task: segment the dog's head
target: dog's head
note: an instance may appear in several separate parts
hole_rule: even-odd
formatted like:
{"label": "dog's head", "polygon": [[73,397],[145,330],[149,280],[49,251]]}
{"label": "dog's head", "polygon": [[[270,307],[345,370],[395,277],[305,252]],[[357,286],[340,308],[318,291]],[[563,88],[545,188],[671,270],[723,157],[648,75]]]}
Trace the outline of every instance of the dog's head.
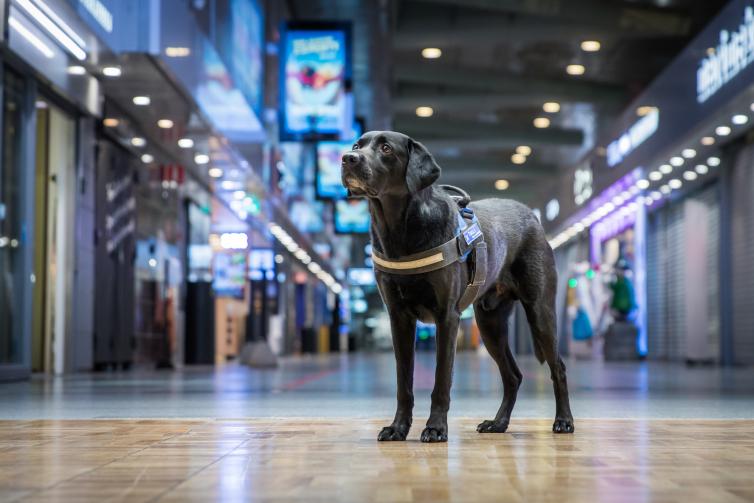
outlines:
{"label": "dog's head", "polygon": [[349,191],[350,195],[374,198],[389,194],[397,195],[414,194],[434,183],[440,175],[440,168],[432,156],[422,144],[403,134],[391,131],[370,131],[361,136],[351,151],[342,156],[342,183]]}

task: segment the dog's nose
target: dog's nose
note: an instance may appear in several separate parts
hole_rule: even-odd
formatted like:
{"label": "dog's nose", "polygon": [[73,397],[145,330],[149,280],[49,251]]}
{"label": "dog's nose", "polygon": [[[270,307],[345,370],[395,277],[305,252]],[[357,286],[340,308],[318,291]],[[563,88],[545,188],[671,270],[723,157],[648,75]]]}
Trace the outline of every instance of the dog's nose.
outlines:
{"label": "dog's nose", "polygon": [[349,152],[344,154],[342,158],[342,163],[344,166],[351,167],[355,166],[360,163],[360,158],[359,154],[353,152]]}

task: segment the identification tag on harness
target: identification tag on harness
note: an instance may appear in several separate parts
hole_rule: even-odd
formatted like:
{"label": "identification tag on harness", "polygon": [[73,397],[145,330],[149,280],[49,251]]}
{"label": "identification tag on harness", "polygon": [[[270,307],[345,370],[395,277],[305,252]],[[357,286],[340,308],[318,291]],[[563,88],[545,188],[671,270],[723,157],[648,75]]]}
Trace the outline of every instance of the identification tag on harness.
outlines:
{"label": "identification tag on harness", "polygon": [[475,222],[469,226],[463,231],[463,235],[467,245],[469,245],[475,240],[482,235],[482,233],[478,223]]}

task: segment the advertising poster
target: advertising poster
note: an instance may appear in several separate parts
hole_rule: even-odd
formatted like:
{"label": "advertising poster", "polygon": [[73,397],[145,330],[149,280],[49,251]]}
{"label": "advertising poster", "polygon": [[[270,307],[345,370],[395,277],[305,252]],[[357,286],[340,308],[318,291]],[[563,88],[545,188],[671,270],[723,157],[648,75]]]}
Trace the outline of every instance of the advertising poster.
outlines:
{"label": "advertising poster", "polygon": [[347,93],[350,75],[349,40],[349,25],[333,24],[309,28],[290,25],[281,36],[281,139],[288,140],[342,138],[351,130],[353,119]]}
{"label": "advertising poster", "polygon": [[218,297],[224,297],[243,298],[246,279],[246,251],[240,251],[238,252],[219,252],[215,253],[213,264],[213,289]]}
{"label": "advertising poster", "polygon": [[341,162],[342,156],[353,148],[353,142],[336,142],[320,142],[317,146],[317,166],[316,187],[317,197],[324,199],[344,199],[347,195],[347,190],[343,185],[341,179]]}
{"label": "advertising poster", "polygon": [[338,233],[368,233],[370,224],[370,216],[368,202],[366,199],[349,199],[345,200],[339,200],[335,202],[335,231]]}

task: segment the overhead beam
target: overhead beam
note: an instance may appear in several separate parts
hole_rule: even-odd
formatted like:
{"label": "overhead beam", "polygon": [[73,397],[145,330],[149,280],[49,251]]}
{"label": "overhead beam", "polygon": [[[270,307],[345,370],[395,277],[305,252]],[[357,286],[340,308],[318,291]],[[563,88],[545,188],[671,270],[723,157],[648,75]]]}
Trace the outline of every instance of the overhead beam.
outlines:
{"label": "overhead beam", "polygon": [[395,65],[393,73],[394,79],[400,82],[434,85],[441,85],[489,93],[479,97],[473,93],[449,93],[443,96],[436,92],[427,94],[420,89],[407,90],[400,93],[394,100],[400,106],[428,97],[453,106],[460,106],[483,103],[486,98],[500,103],[513,104],[522,99],[535,101],[540,104],[545,101],[582,102],[614,104],[623,102],[626,96],[624,88],[615,85],[578,80],[535,78],[498,72],[493,72],[465,67],[459,67],[433,63]]}
{"label": "overhead beam", "polygon": [[581,130],[554,128],[538,129],[531,126],[525,127],[454,120],[428,119],[399,115],[394,118],[394,129],[419,139],[425,138],[427,143],[439,140],[448,146],[456,142],[460,145],[470,146],[475,142],[492,145],[502,148],[510,148],[522,144],[533,146],[578,146],[582,145],[584,136]]}
{"label": "overhead beam", "polygon": [[557,172],[558,167],[529,162],[522,165],[513,165],[508,159],[480,158],[467,157],[451,158],[440,156],[434,156],[441,168],[443,177],[447,176],[456,179],[463,179],[472,182],[494,180],[499,178],[520,179],[552,178]]}

